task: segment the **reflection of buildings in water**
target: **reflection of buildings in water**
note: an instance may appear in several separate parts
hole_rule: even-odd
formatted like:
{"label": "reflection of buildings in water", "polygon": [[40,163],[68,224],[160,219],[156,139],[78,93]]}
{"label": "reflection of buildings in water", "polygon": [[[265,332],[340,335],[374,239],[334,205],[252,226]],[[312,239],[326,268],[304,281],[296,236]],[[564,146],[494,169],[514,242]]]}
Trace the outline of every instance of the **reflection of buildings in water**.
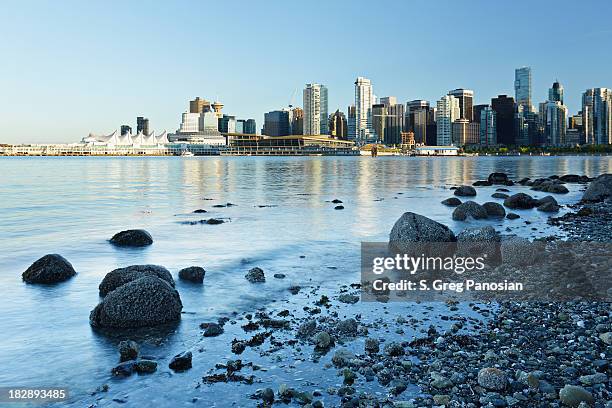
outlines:
{"label": "reflection of buildings in water", "polygon": [[378,192],[377,183],[384,183],[384,178],[379,175],[379,166],[383,166],[385,161],[365,157],[358,160],[355,190],[356,208],[360,209],[355,214],[352,225],[352,233],[356,236],[367,237],[377,234],[380,227],[381,219],[380,206],[375,206]]}

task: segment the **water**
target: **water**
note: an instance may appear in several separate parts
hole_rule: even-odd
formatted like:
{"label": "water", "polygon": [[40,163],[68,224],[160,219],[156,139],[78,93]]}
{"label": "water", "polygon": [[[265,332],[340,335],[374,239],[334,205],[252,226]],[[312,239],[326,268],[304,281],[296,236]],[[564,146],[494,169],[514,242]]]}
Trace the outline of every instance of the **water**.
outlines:
{"label": "water", "polygon": [[[384,241],[395,220],[406,210],[423,214],[446,224],[457,232],[469,224],[454,222],[450,217],[452,210],[438,203],[453,194],[447,188],[485,178],[492,171],[504,171],[514,179],[574,173],[593,176],[609,171],[612,157],[409,158],[397,157],[323,157],[301,158],[264,157],[126,158],[31,158],[0,158],[0,330],[0,386],[69,386],[75,401],[109,379],[109,369],[117,362],[116,340],[92,331],[87,321],[90,310],[99,302],[97,286],[105,274],[116,267],[148,263],[165,265],[175,276],[181,267],[203,265],[207,271],[203,287],[177,284],[186,312],[176,332],[160,339],[158,344],[145,344],[145,351],[162,359],[197,343],[197,324],[207,319],[255,308],[287,298],[287,284],[321,284],[330,288],[358,280],[359,248],[360,241]],[[60,253],[69,260],[78,272],[77,278],[56,286],[25,285],[20,274],[34,261],[46,253]],[[151,247],[135,250],[114,248],[106,241],[115,233],[126,228],[146,228],[156,240]],[[502,232],[509,225],[519,235],[534,236],[550,234],[541,230],[546,214],[533,210],[521,212],[522,220],[492,223]],[[269,276],[277,272],[288,275],[285,281],[271,280],[255,289],[244,281],[243,274],[253,266],[261,266]],[[220,225],[184,225],[179,222],[214,217],[229,221]],[[570,194],[556,197],[561,204],[577,201],[581,186],[569,184]],[[489,197],[496,187],[480,187],[476,202],[495,201]],[[342,199],[345,210],[334,210],[333,198]],[[213,205],[229,202],[236,206],[216,209]],[[191,214],[199,207],[208,210],[207,214]],[[512,192],[527,191],[525,187],[515,186]],[[525,220],[534,222],[526,227]]]}

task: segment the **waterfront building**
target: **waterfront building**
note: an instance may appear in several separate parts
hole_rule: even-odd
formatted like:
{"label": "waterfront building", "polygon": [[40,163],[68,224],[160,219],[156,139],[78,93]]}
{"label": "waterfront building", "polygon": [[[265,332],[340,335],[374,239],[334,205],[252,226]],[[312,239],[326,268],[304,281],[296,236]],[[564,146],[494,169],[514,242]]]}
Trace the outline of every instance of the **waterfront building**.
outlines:
{"label": "waterfront building", "polygon": [[473,117],[473,104],[474,92],[471,90],[459,88],[449,92],[449,95],[451,95],[458,99],[459,103],[460,111],[460,119],[466,119],[470,122],[474,120]]}
{"label": "waterfront building", "polygon": [[548,101],[543,105],[544,125],[544,136],[545,144],[555,146],[565,145],[566,143],[565,137],[566,132],[568,109],[559,101]]}
{"label": "waterfront building", "polygon": [[437,133],[437,146],[450,146],[453,140],[452,133],[452,125],[455,120],[459,119],[460,115],[459,100],[451,95],[444,95],[437,103],[436,117]]}
{"label": "waterfront building", "polygon": [[210,102],[206,100],[199,97],[196,97],[194,100],[190,101],[189,106],[189,113],[201,113],[208,112],[212,110]]}
{"label": "waterfront building", "polygon": [[592,88],[585,91],[582,97],[582,118],[583,136],[587,144],[612,144],[612,89],[606,88]]}
{"label": "waterfront building", "polygon": [[219,132],[226,133],[242,133],[237,131],[237,122],[235,116],[232,116],[224,114],[221,118],[218,119],[218,128]]}
{"label": "waterfront building", "polygon": [[141,117],[137,117],[137,133],[149,134],[150,133],[149,128],[149,119],[147,118]]}
{"label": "waterfront building", "polygon": [[401,132],[401,146],[404,148],[413,149],[416,145],[415,141],[414,132],[410,131],[406,132]]}
{"label": "waterfront building", "polygon": [[555,81],[552,86],[549,90],[549,96],[548,101],[560,102],[563,106],[564,102],[564,89],[562,85],[557,81]]}
{"label": "waterfront building", "polygon": [[300,135],[304,134],[304,112],[302,108],[297,107],[293,107],[290,111],[291,115],[290,116],[290,124],[291,130],[290,134],[295,135]]}
{"label": "waterfront building", "polygon": [[506,95],[499,95],[495,98],[492,98],[491,105],[492,109],[496,112],[497,140],[497,143],[508,146],[513,145],[516,143],[514,119],[515,117],[515,107],[514,98]]}
{"label": "waterfront building", "polygon": [[388,145],[395,145],[402,143],[401,134],[404,130],[405,114],[405,109],[403,104],[397,104],[397,98],[393,96],[379,98],[381,103],[385,107],[384,111],[385,115],[383,129],[384,137],[377,133],[382,142]]}
{"label": "waterfront building", "polygon": [[471,122],[467,119],[461,118],[454,121],[452,126],[453,126],[452,134],[453,140],[453,145],[459,146],[474,145],[478,145],[480,142],[480,123]]}
{"label": "waterfront building", "polygon": [[[218,113],[220,113],[223,105],[217,102],[214,104],[221,105],[216,112],[206,108],[206,102],[197,97],[195,101],[190,101],[190,107],[189,111],[182,114],[181,123],[178,130],[173,134],[168,135],[169,142],[186,142],[214,146],[221,146],[226,144],[226,140],[219,130],[219,120]],[[191,112],[195,111],[199,110],[199,112]]]}
{"label": "waterfront building", "polygon": [[348,140],[348,133],[347,120],[344,114],[338,110],[330,117],[329,124],[329,128],[330,136],[335,137],[333,138],[344,140]]}
{"label": "waterfront building", "polygon": [[480,123],[481,116],[481,112],[484,108],[490,106],[486,104],[480,104],[478,105],[474,105],[473,108],[473,121],[477,123]]}
{"label": "waterfront building", "polygon": [[307,84],[303,92],[303,118],[303,133],[307,135],[325,135],[329,133],[328,124],[328,95],[327,88],[323,85],[314,83],[312,84]]}
{"label": "waterfront building", "polygon": [[131,126],[127,125],[121,125],[120,130],[120,134],[121,136],[125,135],[130,134],[132,133],[132,129]]}
{"label": "waterfront building", "polygon": [[245,122],[244,134],[250,134],[254,135],[257,133],[256,122],[254,119],[247,119]]}
{"label": "waterfront building", "polygon": [[524,111],[534,111],[532,103],[532,80],[531,67],[525,67],[527,66],[515,69],[515,80],[514,85],[515,93],[515,97],[517,105],[524,107]]}
{"label": "waterfront building", "polygon": [[[406,108],[404,128],[405,130],[414,132],[415,142],[417,144],[427,144],[428,132],[428,126],[430,126],[429,130],[431,131],[431,126],[434,125],[434,114],[430,107],[429,101],[424,100],[415,100],[407,102]],[[435,128],[433,133],[430,137],[435,145],[436,141]]]}
{"label": "waterfront building", "polygon": [[485,147],[496,146],[497,144],[497,133],[496,116],[496,112],[490,106],[486,106],[481,110],[480,117],[480,145]]}
{"label": "waterfront building", "polygon": [[377,136],[377,142],[385,142],[385,126],[387,114],[387,106],[383,104],[372,104],[372,125],[374,132]]}
{"label": "waterfront building", "polygon": [[356,142],[361,145],[369,142],[376,141],[377,137],[373,129],[372,116],[372,106],[375,102],[371,82],[369,79],[362,77],[358,77],[355,82],[355,122]]}
{"label": "waterfront building", "polygon": [[272,136],[286,136],[290,135],[290,123],[289,119],[290,113],[288,110],[278,110],[265,113],[264,118],[263,135]]}
{"label": "waterfront building", "polygon": [[348,140],[355,141],[356,139],[356,109],[355,105],[349,105],[347,111],[347,122],[348,136]]}

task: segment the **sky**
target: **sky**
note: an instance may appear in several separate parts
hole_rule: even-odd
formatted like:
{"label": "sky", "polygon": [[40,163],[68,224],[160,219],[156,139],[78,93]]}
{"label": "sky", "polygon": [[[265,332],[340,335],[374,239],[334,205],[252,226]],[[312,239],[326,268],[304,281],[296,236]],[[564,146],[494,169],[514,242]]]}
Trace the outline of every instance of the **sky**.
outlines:
{"label": "sky", "polygon": [[611,1],[455,1],[438,0],[429,2],[403,0],[379,2],[354,0],[264,1],[41,1],[4,1],[0,14],[0,143],[52,143],[77,142],[90,133],[108,134],[127,123],[135,129],[136,116],[149,117],[151,130],[175,132],[189,101],[197,96],[225,103],[224,112],[240,118],[254,118],[261,129],[263,113],[292,105],[302,106],[302,89],[306,83],[322,83],[328,87],[330,114],[337,109],[344,111],[354,100],[354,81],[358,75],[371,79],[376,96],[396,96],[400,102],[416,99],[435,101],[450,90],[461,87],[475,90],[475,103],[488,103],[496,94],[513,94],[514,68],[532,66],[534,104],[545,100],[550,86],[557,78],[565,88],[566,104],[573,115],[580,109],[582,91],[590,87],[612,87],[612,26],[606,23],[612,13]]}

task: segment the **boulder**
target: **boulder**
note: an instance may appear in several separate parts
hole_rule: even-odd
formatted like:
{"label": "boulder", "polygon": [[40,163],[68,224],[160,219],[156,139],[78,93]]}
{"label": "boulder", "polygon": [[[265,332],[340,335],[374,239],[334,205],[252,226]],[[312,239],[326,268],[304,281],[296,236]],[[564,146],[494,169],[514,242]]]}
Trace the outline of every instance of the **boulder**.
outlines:
{"label": "boulder", "polygon": [[526,185],[530,182],[530,178],[526,177],[518,181],[518,184],[522,185]]}
{"label": "boulder", "polygon": [[579,386],[569,385],[565,385],[559,392],[559,397],[562,402],[566,405],[570,407],[579,407],[582,402],[586,402],[587,406],[591,406],[594,402],[594,398],[592,394],[584,388]]}
{"label": "boulder", "polygon": [[[439,243],[454,243],[456,240],[454,233],[446,226],[442,224],[421,215],[410,212],[406,212],[398,219],[392,228],[389,239],[389,248],[393,250],[411,255],[420,256],[421,254],[440,253],[440,247]],[[444,252],[451,252],[455,249],[449,244]]]}
{"label": "boulder", "polygon": [[76,273],[71,263],[61,256],[57,254],[48,254],[35,261],[22,275],[23,281],[27,283],[40,284],[51,284],[65,281],[76,275]]}
{"label": "boulder", "polygon": [[192,352],[188,351],[179,354],[173,357],[169,364],[169,368],[175,371],[184,371],[190,369],[192,366]]}
{"label": "boulder", "polygon": [[504,372],[496,368],[488,367],[480,370],[477,377],[478,384],[482,387],[489,390],[500,391],[506,388],[508,384],[508,378]]}
{"label": "boulder", "polygon": [[153,276],[161,279],[169,283],[174,288],[175,283],[170,272],[162,266],[156,265],[133,265],[123,268],[119,268],[112,271],[107,274],[99,285],[99,292],[101,297],[105,296],[112,291],[125,284],[140,278],[147,276]]}
{"label": "boulder", "polygon": [[378,339],[372,338],[366,338],[365,341],[364,348],[366,353],[368,353],[375,354],[379,352],[380,348],[380,343]]}
{"label": "boulder", "polygon": [[476,186],[490,186],[493,184],[489,181],[485,180],[478,180],[471,185]]}
{"label": "boulder", "polygon": [[476,196],[477,194],[475,189],[471,186],[458,186],[454,191],[454,195],[459,196]]}
{"label": "boulder", "polygon": [[202,283],[206,272],[203,267],[194,266],[184,268],[179,271],[179,279],[187,281],[194,283]]}
{"label": "boulder", "polygon": [[542,242],[531,242],[529,239],[516,236],[509,236],[507,237],[503,237],[501,243],[501,251],[502,261],[506,264],[522,266],[535,264],[543,250],[542,246]]}
{"label": "boulder", "polygon": [[508,192],[511,191],[505,188],[498,188],[494,191],[499,192]]}
{"label": "boulder", "polygon": [[150,245],[154,242],[151,236],[146,230],[140,229],[134,229],[132,230],[125,230],[120,232],[116,234],[110,239],[110,243],[111,243],[117,246],[132,247],[141,247]]}
{"label": "boulder", "polygon": [[552,202],[545,202],[537,207],[538,212],[539,211],[551,213],[552,212],[558,212],[560,208],[560,206]]}
{"label": "boulder", "polygon": [[151,360],[145,359],[140,359],[135,362],[133,366],[134,371],[135,371],[139,374],[149,374],[155,372],[157,368],[157,362]]}
{"label": "boulder", "polygon": [[264,283],[265,281],[265,277],[264,272],[261,268],[257,267],[253,267],[255,268],[250,269],[245,276],[246,279],[251,283]]}
{"label": "boulder", "polygon": [[129,360],[134,360],[138,357],[139,349],[138,344],[135,342],[130,340],[126,340],[119,343],[118,348],[120,355],[120,362],[131,361]]}
{"label": "boulder", "polygon": [[503,199],[505,199],[509,197],[509,195],[501,192],[496,192],[491,195],[492,198]]}
{"label": "boulder", "polygon": [[571,183],[578,183],[582,181],[582,177],[578,175],[572,174],[567,174],[569,175],[564,175],[559,178],[559,180],[564,182]]}
{"label": "boulder", "polygon": [[530,195],[523,193],[518,193],[511,196],[504,200],[504,206],[513,209],[529,209],[533,208],[536,204],[536,200],[533,199]]}
{"label": "boulder", "polygon": [[493,184],[506,184],[509,180],[507,174],[500,172],[493,172],[495,173],[491,173],[488,177],[488,181]]}
{"label": "boulder", "polygon": [[599,176],[592,181],[583,195],[582,200],[586,202],[597,202],[602,201],[607,198],[612,196],[612,174],[604,174]]}
{"label": "boulder", "polygon": [[469,216],[475,219],[486,219],[488,215],[484,207],[477,203],[473,201],[467,201],[456,207],[452,214],[452,220],[462,221],[466,220]]}
{"label": "boulder", "polygon": [[501,237],[492,226],[487,226],[478,228],[467,228],[457,235],[457,255],[461,257],[482,257],[486,254],[487,263],[498,263],[500,256],[500,245]]}
{"label": "boulder", "polygon": [[108,294],[90,313],[90,324],[95,327],[104,328],[125,328],[148,327],[173,322],[180,320],[182,308],[182,304],[179,294],[167,281],[154,276],[145,276],[120,286]]}
{"label": "boulder", "polygon": [[485,202],[482,206],[486,211],[488,216],[491,217],[504,217],[506,214],[504,207],[500,204],[495,202]]}
{"label": "boulder", "polygon": [[557,205],[558,205],[558,203],[554,197],[549,195],[542,198],[537,199],[536,202],[536,206],[538,207],[542,205],[547,203],[551,203]]}
{"label": "boulder", "polygon": [[506,218],[510,220],[514,220],[520,218],[520,215],[511,212],[506,215]]}
{"label": "boulder", "polygon": [[557,180],[546,180],[542,181],[536,180],[538,182],[534,184],[531,189],[535,191],[539,191],[558,194],[565,194],[570,191],[563,185],[561,181]]}
{"label": "boulder", "polygon": [[462,203],[461,200],[455,197],[451,197],[442,201],[441,204],[452,207],[455,207],[461,204]]}

